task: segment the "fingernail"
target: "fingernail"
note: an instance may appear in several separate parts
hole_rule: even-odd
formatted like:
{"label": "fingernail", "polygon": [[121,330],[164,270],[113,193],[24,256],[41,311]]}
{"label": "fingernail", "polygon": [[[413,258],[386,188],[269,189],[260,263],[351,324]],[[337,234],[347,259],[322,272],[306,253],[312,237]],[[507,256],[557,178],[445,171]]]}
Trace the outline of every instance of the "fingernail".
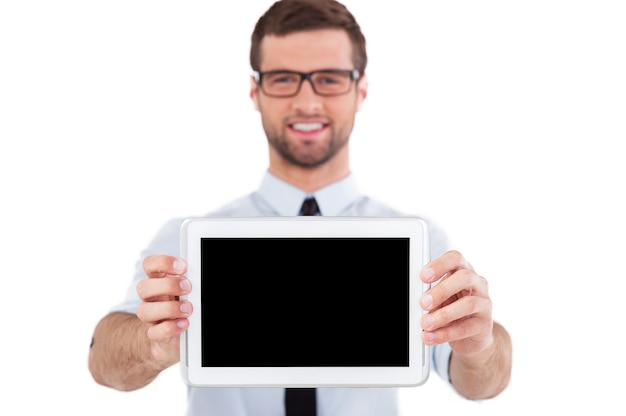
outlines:
{"label": "fingernail", "polygon": [[188,314],[191,310],[191,306],[188,303],[184,302],[183,301],[180,305],[180,311],[186,314],[187,312]]}
{"label": "fingernail", "polygon": [[434,277],[435,273],[433,269],[428,267],[422,270],[422,277],[428,280],[430,280]]}
{"label": "fingernail", "polygon": [[434,333],[430,332],[424,332],[423,335],[424,340],[429,343],[433,343],[436,339],[436,337]]}
{"label": "fingernail", "polygon": [[184,262],[180,260],[174,260],[173,264],[173,268],[177,271],[180,271],[184,270]]}
{"label": "fingernail", "polygon": [[183,329],[187,327],[188,325],[188,321],[185,319],[181,319],[176,322],[176,323],[179,328]]}
{"label": "fingernail", "polygon": [[191,290],[191,285],[188,279],[181,279],[180,284],[179,284],[182,291],[187,292]]}
{"label": "fingernail", "polygon": [[432,316],[428,315],[423,318],[423,326],[425,329],[428,328],[433,327],[431,326],[435,323],[435,319]]}
{"label": "fingernail", "polygon": [[433,299],[431,295],[429,294],[425,294],[422,298],[422,304],[424,308],[430,308],[433,302]]}

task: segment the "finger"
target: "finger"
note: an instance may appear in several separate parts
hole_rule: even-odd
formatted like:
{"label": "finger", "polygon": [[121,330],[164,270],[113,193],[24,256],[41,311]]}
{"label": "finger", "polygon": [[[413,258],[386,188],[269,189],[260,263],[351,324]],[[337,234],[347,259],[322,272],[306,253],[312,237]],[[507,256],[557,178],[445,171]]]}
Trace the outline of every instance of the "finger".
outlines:
{"label": "finger", "polygon": [[473,268],[469,262],[462,256],[460,252],[452,250],[447,252],[443,255],[427,264],[421,271],[420,276],[424,283],[433,283],[445,276],[445,275],[461,269],[465,269],[473,271]]}
{"label": "finger", "polygon": [[189,324],[188,319],[180,319],[176,320],[168,320],[152,326],[147,330],[147,335],[150,340],[155,342],[175,345],[179,343],[180,338],[178,336],[188,328]]}
{"label": "finger", "polygon": [[178,297],[189,294],[191,291],[191,282],[187,279],[183,277],[164,277],[160,278],[150,278],[139,281],[136,287],[137,293],[142,300],[147,301],[152,301],[164,296],[170,298]]}
{"label": "finger", "polygon": [[191,315],[193,311],[193,307],[191,303],[187,301],[167,301],[165,302],[144,302],[137,306],[136,314],[141,321],[153,324],[168,320],[173,320],[182,318],[186,318]]}
{"label": "finger", "polygon": [[156,278],[168,276],[183,276],[187,268],[185,261],[174,256],[160,255],[152,255],[145,258],[143,262],[143,269],[147,276],[151,278]]}
{"label": "finger", "polygon": [[488,333],[490,326],[490,322],[481,317],[478,316],[460,320],[448,326],[432,331],[422,331],[422,340],[428,345],[440,344],[445,342],[454,343],[464,343],[463,349],[468,351],[471,349],[480,349],[487,338]]}
{"label": "finger", "polygon": [[424,331],[434,331],[452,324],[458,321],[467,319],[478,316],[484,317],[488,320],[491,315],[491,302],[488,298],[484,298],[475,296],[466,296],[442,308],[438,309],[423,316],[421,320],[421,326]]}
{"label": "finger", "polygon": [[475,296],[488,298],[488,284],[486,279],[467,269],[462,269],[445,278],[435,285],[422,295],[421,302],[421,307],[426,310],[432,311],[450,302],[448,300],[454,297],[460,298],[468,296]]}

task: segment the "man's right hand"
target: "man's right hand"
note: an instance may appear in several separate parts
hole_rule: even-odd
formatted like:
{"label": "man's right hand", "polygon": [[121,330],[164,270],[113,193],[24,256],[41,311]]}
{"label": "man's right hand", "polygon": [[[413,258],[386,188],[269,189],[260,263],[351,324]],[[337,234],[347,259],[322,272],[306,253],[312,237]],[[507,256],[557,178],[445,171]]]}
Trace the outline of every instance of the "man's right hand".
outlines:
{"label": "man's right hand", "polygon": [[149,325],[147,335],[150,341],[153,358],[166,369],[180,360],[180,334],[188,328],[189,323],[188,318],[193,310],[192,304],[185,300],[180,300],[180,296],[189,294],[191,290],[191,282],[184,276],[187,270],[186,262],[176,257],[164,255],[155,255],[144,258],[143,267],[146,277],[137,284],[137,292],[142,301],[136,312],[139,319]]}

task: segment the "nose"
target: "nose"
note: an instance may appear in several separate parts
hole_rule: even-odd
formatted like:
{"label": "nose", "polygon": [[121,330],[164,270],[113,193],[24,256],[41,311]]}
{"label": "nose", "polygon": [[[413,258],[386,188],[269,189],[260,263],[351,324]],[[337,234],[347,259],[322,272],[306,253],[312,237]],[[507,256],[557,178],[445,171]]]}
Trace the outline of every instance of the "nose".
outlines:
{"label": "nose", "polygon": [[322,97],[316,94],[314,90],[310,79],[305,79],[303,82],[297,95],[292,98],[292,109],[307,114],[316,113],[320,111],[322,107]]}

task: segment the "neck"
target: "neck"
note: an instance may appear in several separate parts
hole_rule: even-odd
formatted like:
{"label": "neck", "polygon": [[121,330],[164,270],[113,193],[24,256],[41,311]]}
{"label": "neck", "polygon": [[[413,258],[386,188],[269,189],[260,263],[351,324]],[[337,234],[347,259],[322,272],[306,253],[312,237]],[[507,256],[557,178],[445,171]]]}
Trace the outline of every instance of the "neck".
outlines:
{"label": "neck", "polygon": [[270,161],[269,172],[278,178],[308,193],[311,193],[326,186],[336,182],[348,176],[350,172],[349,165],[347,161],[347,154],[337,154],[333,159],[322,165],[317,167],[309,168],[292,165],[270,150]]}

